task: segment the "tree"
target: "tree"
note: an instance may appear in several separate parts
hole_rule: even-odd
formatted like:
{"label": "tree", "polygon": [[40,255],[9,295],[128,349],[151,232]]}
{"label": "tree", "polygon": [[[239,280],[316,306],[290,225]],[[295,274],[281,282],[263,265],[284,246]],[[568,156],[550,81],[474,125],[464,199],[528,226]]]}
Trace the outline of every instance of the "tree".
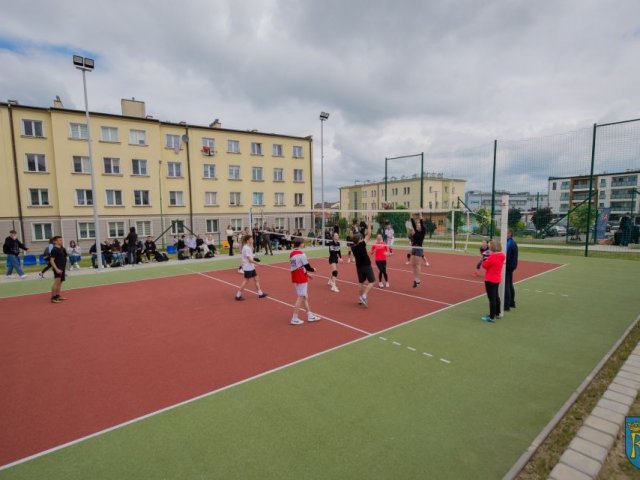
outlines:
{"label": "tree", "polygon": [[430,219],[426,219],[424,222],[425,228],[425,232],[429,234],[429,238],[432,238],[432,235],[435,231],[437,227],[435,223]]}
{"label": "tree", "polygon": [[[464,215],[463,213],[459,211],[455,211],[454,214],[454,223],[453,227],[454,231],[454,234],[457,234],[460,227],[464,226],[465,220]],[[450,213],[449,216],[451,215]]]}
{"label": "tree", "polygon": [[587,222],[588,212],[589,206],[587,202],[585,202],[573,210],[569,215],[569,224],[573,227],[577,228],[581,232],[585,232],[592,227],[595,223],[596,218],[597,214],[593,207],[591,213],[591,218],[589,224]]}
{"label": "tree", "polygon": [[488,233],[489,227],[491,223],[491,216],[489,211],[485,208],[479,208],[475,213],[475,219],[482,234]]}
{"label": "tree", "polygon": [[410,219],[410,215],[408,211],[404,210],[404,207],[399,206],[394,210],[391,209],[378,212],[374,220],[380,225],[383,226],[386,220],[390,221],[392,227],[396,236],[406,236],[407,233],[406,229],[405,222]]}
{"label": "tree", "polygon": [[520,221],[522,217],[522,213],[520,209],[518,208],[509,208],[508,213],[508,226],[513,229],[518,223]]}
{"label": "tree", "polygon": [[544,230],[551,222],[553,218],[553,214],[551,208],[546,207],[535,210],[532,216],[532,221],[537,231],[538,230]]}

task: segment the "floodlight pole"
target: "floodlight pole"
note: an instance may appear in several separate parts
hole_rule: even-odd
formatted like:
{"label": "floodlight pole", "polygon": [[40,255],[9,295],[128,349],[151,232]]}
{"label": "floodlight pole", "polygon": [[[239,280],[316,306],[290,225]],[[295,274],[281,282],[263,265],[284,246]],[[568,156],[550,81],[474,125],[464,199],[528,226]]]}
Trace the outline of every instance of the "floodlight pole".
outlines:
{"label": "floodlight pole", "polygon": [[[323,127],[324,123],[329,117],[329,113],[325,112],[321,112],[319,117],[321,124],[321,197],[322,207],[321,211],[322,215],[321,226],[321,245],[325,245],[325,224],[326,220],[325,215],[324,185],[324,170],[323,166],[324,162],[324,152],[323,148],[324,144],[323,135]],[[315,223],[314,226],[315,229]]]}
{"label": "floodlight pole", "polygon": [[[98,271],[102,271],[104,267],[102,260],[102,252],[100,240],[100,231],[98,209],[97,202],[98,198],[95,181],[95,172],[92,148],[91,132],[86,79],[86,71],[93,71],[93,60],[74,55],[74,64],[82,73],[87,131],[88,152],[89,156],[92,197],[94,226],[96,247],[96,258],[98,267]],[[82,65],[79,64],[80,58],[82,58]]]}
{"label": "floodlight pole", "polygon": [[421,169],[420,180],[421,184],[420,193],[420,209],[422,210],[424,207],[424,152],[421,152]]}

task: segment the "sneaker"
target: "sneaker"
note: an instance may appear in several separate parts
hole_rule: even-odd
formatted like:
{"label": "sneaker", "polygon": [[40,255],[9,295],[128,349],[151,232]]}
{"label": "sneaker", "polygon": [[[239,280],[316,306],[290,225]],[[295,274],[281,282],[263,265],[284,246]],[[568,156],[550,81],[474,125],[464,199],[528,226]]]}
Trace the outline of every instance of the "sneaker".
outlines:
{"label": "sneaker", "polygon": [[416,281],[414,280],[413,284],[413,288],[417,288],[421,283],[420,281]]}
{"label": "sneaker", "polygon": [[405,264],[408,265],[410,264],[410,261],[406,261]]}
{"label": "sneaker", "polygon": [[[44,274],[41,272],[39,272],[38,275],[39,278],[44,279]],[[7,278],[9,278],[8,275]]]}
{"label": "sneaker", "polygon": [[505,307],[504,312],[506,312],[510,311],[510,307]]}
{"label": "sneaker", "polygon": [[60,303],[63,301],[58,298],[51,298],[51,303]]}
{"label": "sneaker", "polygon": [[386,282],[385,286],[386,288],[390,288],[390,286],[389,282]]}
{"label": "sneaker", "polygon": [[68,300],[68,298],[60,296],[56,297],[59,299],[57,300],[64,301]]}
{"label": "sneaker", "polygon": [[7,279],[7,280],[12,278],[12,276],[10,275],[5,275],[5,279]]}
{"label": "sneaker", "polygon": [[240,296],[235,296],[235,300],[238,301],[243,301],[245,300],[244,297]]}
{"label": "sneaker", "polygon": [[383,288],[383,283],[381,282],[379,282],[379,288]]}
{"label": "sneaker", "polygon": [[267,294],[263,292],[264,293],[259,294],[258,297],[259,298],[265,298],[269,295]]}
{"label": "sneaker", "polygon": [[362,296],[359,296],[358,303],[362,305],[363,304],[365,303]]}
{"label": "sneaker", "polygon": [[367,297],[361,296],[362,305],[365,305],[363,306],[368,307],[367,299],[368,301]]}
{"label": "sneaker", "polygon": [[327,282],[327,285],[331,285],[331,280],[330,278]]}
{"label": "sneaker", "polygon": [[428,267],[430,266],[429,262],[425,261],[425,266]]}
{"label": "sneaker", "polygon": [[332,286],[331,289],[332,292],[339,293],[339,289],[335,286]]}
{"label": "sneaker", "polygon": [[321,317],[313,314],[312,313],[308,313],[307,317],[307,321],[310,322],[320,321]]}
{"label": "sneaker", "polygon": [[293,317],[290,323],[293,325],[301,325],[305,322],[304,321],[297,317]]}
{"label": "sneaker", "polygon": [[27,275],[25,274],[21,275],[20,274],[20,279],[26,279],[27,277]]}
{"label": "sneaker", "polygon": [[493,321],[490,316],[486,315],[486,316],[481,317],[481,320],[485,322],[494,323],[494,319]]}

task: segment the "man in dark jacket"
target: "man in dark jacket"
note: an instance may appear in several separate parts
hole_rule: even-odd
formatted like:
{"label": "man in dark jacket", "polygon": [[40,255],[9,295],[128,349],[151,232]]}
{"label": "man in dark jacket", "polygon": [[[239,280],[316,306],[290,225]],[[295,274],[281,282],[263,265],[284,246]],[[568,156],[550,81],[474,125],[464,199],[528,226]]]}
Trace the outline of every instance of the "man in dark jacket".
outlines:
{"label": "man in dark jacket", "polygon": [[513,232],[510,228],[507,232],[506,259],[505,290],[505,295],[504,311],[508,311],[512,308],[516,308],[515,299],[515,291],[513,283],[513,272],[517,269],[518,261],[518,248],[517,244],[513,238]]}
{"label": "man in dark jacket", "polygon": [[7,265],[6,278],[11,278],[14,268],[21,279],[27,278],[22,268],[20,258],[20,250],[28,251],[28,249],[17,237],[17,233],[15,230],[11,230],[3,245],[3,252],[7,257]]}
{"label": "man in dark jacket", "polygon": [[136,232],[135,227],[130,227],[130,231],[126,238],[127,248],[127,259],[130,266],[134,266],[137,262],[136,254],[138,247],[138,237]]}

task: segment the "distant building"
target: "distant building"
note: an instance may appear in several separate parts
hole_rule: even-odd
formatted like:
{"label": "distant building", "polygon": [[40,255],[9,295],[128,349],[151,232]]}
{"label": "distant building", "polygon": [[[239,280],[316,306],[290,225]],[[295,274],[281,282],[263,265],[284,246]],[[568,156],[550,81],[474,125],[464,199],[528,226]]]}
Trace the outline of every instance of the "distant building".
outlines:
{"label": "distant building", "polygon": [[[517,208],[524,212],[531,212],[537,208],[547,207],[549,202],[549,198],[547,194],[538,193],[522,192],[512,193],[507,191],[499,190],[495,192],[495,215],[501,215],[501,195],[509,195],[509,208]],[[492,193],[475,190],[473,190],[466,193],[465,200],[467,207],[474,211],[483,208],[490,212],[491,208]]]}
{"label": "distant building", "polygon": [[[595,174],[593,180],[593,202],[598,209],[611,208],[610,220],[619,220],[622,215],[629,212],[637,214],[640,210],[640,170],[630,170],[623,172]],[[589,193],[589,175],[558,177],[548,177],[549,203],[553,213],[558,216],[566,215],[570,209],[587,200]]]}

